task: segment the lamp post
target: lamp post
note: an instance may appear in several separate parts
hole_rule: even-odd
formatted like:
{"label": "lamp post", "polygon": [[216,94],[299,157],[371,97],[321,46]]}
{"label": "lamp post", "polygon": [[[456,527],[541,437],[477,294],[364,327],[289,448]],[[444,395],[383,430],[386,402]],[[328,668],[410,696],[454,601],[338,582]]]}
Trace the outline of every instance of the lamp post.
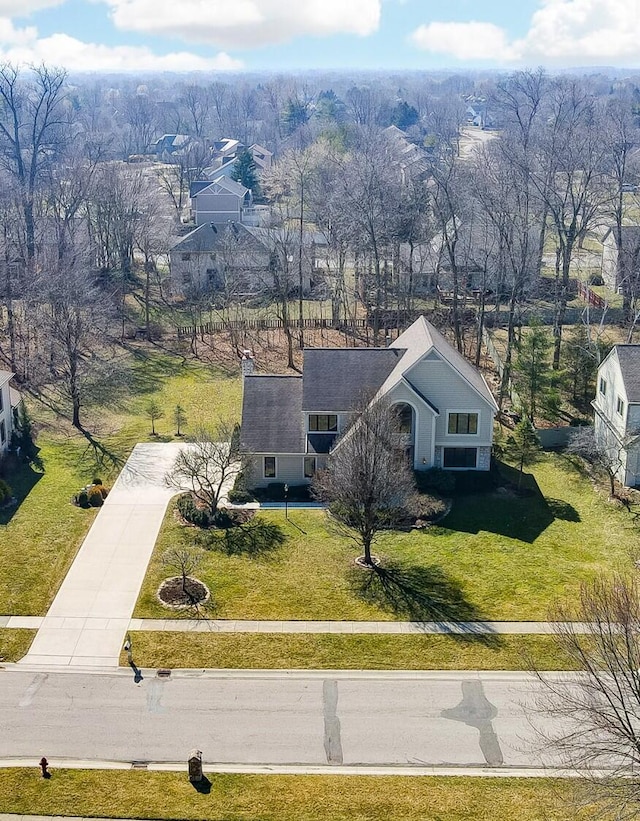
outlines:
{"label": "lamp post", "polygon": [[284,490],[285,512],[285,519],[288,520],[288,492],[289,488],[287,483],[284,486]]}

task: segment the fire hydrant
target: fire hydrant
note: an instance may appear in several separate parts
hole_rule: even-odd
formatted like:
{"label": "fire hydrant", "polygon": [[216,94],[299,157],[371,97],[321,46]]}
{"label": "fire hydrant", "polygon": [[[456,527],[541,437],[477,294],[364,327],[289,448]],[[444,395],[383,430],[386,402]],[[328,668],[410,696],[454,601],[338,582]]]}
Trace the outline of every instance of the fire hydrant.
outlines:
{"label": "fire hydrant", "polygon": [[40,768],[41,766],[42,776],[43,778],[47,778],[49,775],[47,768],[48,768],[48,760],[43,756],[39,763]]}

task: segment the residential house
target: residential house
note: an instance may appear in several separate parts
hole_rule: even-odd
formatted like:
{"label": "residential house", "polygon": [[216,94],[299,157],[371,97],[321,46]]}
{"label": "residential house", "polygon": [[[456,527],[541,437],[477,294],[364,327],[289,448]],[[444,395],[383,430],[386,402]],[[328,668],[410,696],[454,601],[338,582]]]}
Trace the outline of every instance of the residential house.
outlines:
{"label": "residential house", "polygon": [[[169,251],[172,291],[178,294],[191,287],[219,290],[225,286],[236,294],[249,293],[267,287],[272,283],[274,270],[288,270],[292,293],[300,283],[297,267],[297,232],[291,234],[285,229],[255,227],[231,220],[228,224],[204,223],[176,242]],[[313,275],[318,271],[313,266],[322,237],[315,232],[303,232],[303,292],[308,292],[314,285]]]}
{"label": "residential house", "polygon": [[19,395],[10,386],[10,381],[14,374],[8,371],[0,370],[0,457],[9,449],[13,430],[14,410],[20,402]]}
{"label": "residential house", "polygon": [[627,225],[622,227],[622,249],[619,253],[615,228],[610,228],[604,235],[602,239],[603,248],[602,255],[602,275],[606,286],[615,291],[622,291],[625,285],[629,291],[633,290],[633,285],[640,277],[640,225]]}
{"label": "residential house", "polygon": [[211,223],[218,225],[225,225],[231,222],[241,223],[244,209],[252,208],[252,198],[251,191],[229,177],[225,176],[220,176],[211,181],[197,181],[192,183],[190,191],[192,213],[196,226]]}
{"label": "residential house", "polygon": [[302,376],[259,375],[249,374],[244,376],[241,442],[245,451],[251,455],[250,483],[257,487],[279,482],[294,485],[308,484],[316,471],[324,466],[337,438],[352,420],[354,410],[362,396],[383,397],[398,409],[407,455],[414,469],[421,470],[436,466],[451,470],[488,470],[490,465],[494,418],[497,405],[483,377],[422,315],[387,348],[307,348],[304,352],[304,366]]}
{"label": "residential house", "polygon": [[616,345],[600,365],[597,376],[596,396],[592,404],[595,414],[595,439],[608,454],[610,463],[616,468],[616,477],[621,484],[632,487],[640,485],[640,345]]}
{"label": "residential house", "polygon": [[257,168],[258,172],[269,169],[272,163],[273,153],[259,144],[255,143],[248,148],[251,153]]}

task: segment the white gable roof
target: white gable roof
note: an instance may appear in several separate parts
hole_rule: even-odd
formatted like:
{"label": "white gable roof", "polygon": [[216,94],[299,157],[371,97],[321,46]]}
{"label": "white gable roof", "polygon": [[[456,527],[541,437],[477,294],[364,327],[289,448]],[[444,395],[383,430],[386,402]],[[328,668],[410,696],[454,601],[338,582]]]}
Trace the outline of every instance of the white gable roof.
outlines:
{"label": "white gable roof", "polygon": [[211,194],[220,193],[221,190],[228,193],[234,194],[240,198],[244,198],[249,189],[246,188],[239,183],[224,175],[222,175],[212,180],[210,185],[197,192],[192,198],[193,199],[204,193]]}

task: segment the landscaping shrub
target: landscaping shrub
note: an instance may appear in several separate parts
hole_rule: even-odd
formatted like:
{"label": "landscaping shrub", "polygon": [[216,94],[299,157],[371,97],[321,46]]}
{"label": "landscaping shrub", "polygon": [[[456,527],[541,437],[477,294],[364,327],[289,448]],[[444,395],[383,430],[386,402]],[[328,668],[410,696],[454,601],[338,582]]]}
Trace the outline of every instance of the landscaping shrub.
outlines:
{"label": "landscaping shrub", "polygon": [[100,507],[104,504],[104,500],[101,492],[99,487],[95,486],[88,491],[88,499],[90,507]]}
{"label": "landscaping shrub", "polygon": [[177,508],[184,520],[198,527],[205,528],[209,527],[211,523],[209,515],[206,511],[197,507],[190,493],[185,493],[178,497],[177,504]]}
{"label": "landscaping shrub", "polygon": [[593,274],[589,276],[589,285],[596,286],[602,286],[605,284],[603,278],[601,274]]}
{"label": "landscaping shrub", "polygon": [[428,493],[433,492],[445,496],[449,495],[454,492],[456,485],[456,476],[450,472],[438,467],[434,467],[424,471],[415,471],[415,477],[416,485],[420,493]]}
{"label": "landscaping shrub", "polygon": [[245,504],[251,502],[255,500],[253,495],[248,491],[244,489],[238,489],[234,488],[229,491],[228,496],[228,501],[233,504]]}
{"label": "landscaping shrub", "polygon": [[6,504],[12,499],[13,493],[11,488],[7,482],[1,479],[0,480],[0,506]]}
{"label": "landscaping shrub", "polygon": [[86,509],[90,507],[89,500],[89,496],[86,490],[82,490],[76,495],[75,499],[75,503],[81,508]]}

